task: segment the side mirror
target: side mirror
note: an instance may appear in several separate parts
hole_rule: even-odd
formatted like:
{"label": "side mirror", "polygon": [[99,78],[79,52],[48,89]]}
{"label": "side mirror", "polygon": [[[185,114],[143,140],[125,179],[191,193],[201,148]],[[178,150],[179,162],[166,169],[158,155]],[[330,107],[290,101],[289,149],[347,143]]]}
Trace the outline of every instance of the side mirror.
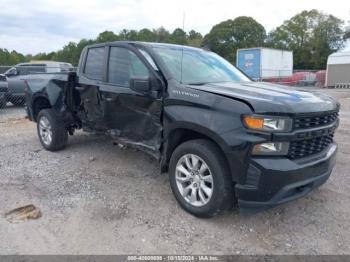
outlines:
{"label": "side mirror", "polygon": [[136,77],[130,79],[130,89],[131,89],[137,92],[145,94],[151,93],[152,91],[156,91],[160,90],[160,86],[161,84],[158,79],[148,78]]}
{"label": "side mirror", "polygon": [[151,90],[151,82],[149,78],[131,78],[130,81],[130,89],[131,89],[137,92],[142,93],[149,93]]}

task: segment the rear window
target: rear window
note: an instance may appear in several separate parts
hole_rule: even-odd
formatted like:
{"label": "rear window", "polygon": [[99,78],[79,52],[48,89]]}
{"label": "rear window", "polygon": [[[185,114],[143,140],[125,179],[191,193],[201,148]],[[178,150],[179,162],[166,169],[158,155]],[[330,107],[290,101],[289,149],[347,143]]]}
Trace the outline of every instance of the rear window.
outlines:
{"label": "rear window", "polygon": [[95,48],[89,48],[88,53],[86,61],[85,68],[84,72],[89,78],[97,80],[102,80],[103,76],[102,77],[103,71],[104,50],[104,47],[99,47]]}

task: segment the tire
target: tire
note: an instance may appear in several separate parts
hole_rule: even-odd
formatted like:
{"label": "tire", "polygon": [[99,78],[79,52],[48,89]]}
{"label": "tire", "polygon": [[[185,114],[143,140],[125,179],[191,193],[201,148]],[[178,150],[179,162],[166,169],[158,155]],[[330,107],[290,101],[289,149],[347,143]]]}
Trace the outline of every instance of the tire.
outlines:
{"label": "tire", "polygon": [[39,112],[37,119],[37,131],[39,139],[43,147],[47,150],[51,151],[55,151],[63,149],[66,145],[68,140],[68,133],[63,122],[53,109],[44,109]]}
{"label": "tire", "polygon": [[[233,184],[229,170],[223,155],[217,145],[208,140],[199,139],[188,141],[178,146],[173,153],[170,160],[169,172],[171,188],[178,202],[182,208],[191,214],[198,217],[207,218],[212,217],[233,206],[234,202]],[[196,165],[195,171],[188,176],[182,173],[184,167],[188,172],[190,165]],[[201,173],[202,165],[204,171],[203,160],[209,169]],[[192,157],[192,161],[186,162],[189,157]],[[188,188],[191,188],[187,196]],[[190,181],[185,181],[190,177]],[[194,161],[196,156],[198,159]],[[211,189],[211,194],[209,189]]]}

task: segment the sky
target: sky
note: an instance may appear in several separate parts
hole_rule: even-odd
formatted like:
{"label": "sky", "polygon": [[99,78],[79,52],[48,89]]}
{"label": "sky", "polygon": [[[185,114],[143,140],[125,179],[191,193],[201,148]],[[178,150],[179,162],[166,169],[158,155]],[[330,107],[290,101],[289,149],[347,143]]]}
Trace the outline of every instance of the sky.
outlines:
{"label": "sky", "polygon": [[78,42],[81,38],[94,39],[101,32],[108,30],[118,33],[122,29],[158,28],[162,26],[171,31],[178,27],[182,28],[183,22],[183,16],[185,12],[185,32],[193,29],[200,32],[204,35],[209,32],[213,25],[228,19],[233,19],[238,16],[251,16],[264,26],[267,31],[269,31],[303,10],[317,9],[342,19],[347,23],[350,19],[350,5],[348,0],[334,0],[330,1],[312,0],[247,0],[243,1],[227,0],[179,0],[173,1],[161,0],[40,0],[0,0],[0,47],[18,51],[25,54],[35,54],[39,52],[57,51],[70,41]]}

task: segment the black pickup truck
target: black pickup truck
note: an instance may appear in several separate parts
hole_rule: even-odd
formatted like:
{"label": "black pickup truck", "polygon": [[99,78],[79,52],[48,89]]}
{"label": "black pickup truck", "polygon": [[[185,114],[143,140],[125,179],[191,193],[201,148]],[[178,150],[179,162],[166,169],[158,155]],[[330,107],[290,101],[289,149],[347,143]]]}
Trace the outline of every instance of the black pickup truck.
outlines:
{"label": "black pickup truck", "polygon": [[224,59],[209,51],[183,46],[154,43],[128,42],[114,42],[89,46],[82,51],[77,73],[46,74],[29,76],[25,81],[27,112],[30,120],[37,122],[38,136],[44,148],[53,151],[64,148],[70,135],[77,129],[110,135],[117,142],[146,151],[158,159],[162,170],[169,173],[171,188],[179,204],[191,214],[201,217],[210,217],[237,204],[245,212],[265,209],[303,196],[324,183],[329,177],[334,166],[337,147],[333,140],[334,132],[338,125],[339,104],[329,96],[266,83],[252,81]]}

